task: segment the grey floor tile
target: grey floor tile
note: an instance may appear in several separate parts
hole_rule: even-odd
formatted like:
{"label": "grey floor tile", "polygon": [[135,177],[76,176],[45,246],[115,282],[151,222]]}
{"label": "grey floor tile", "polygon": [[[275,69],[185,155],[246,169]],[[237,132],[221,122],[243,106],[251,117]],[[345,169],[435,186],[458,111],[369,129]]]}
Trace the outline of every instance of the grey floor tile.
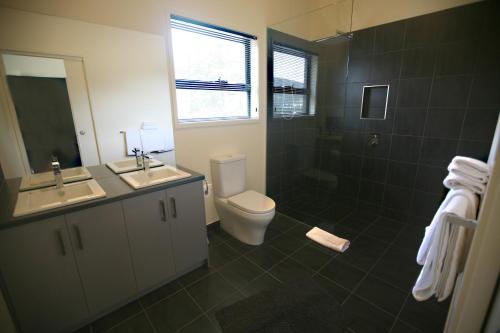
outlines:
{"label": "grey floor tile", "polygon": [[231,237],[225,241],[225,244],[228,245],[239,253],[242,254],[249,252],[256,249],[258,247],[256,246],[247,244],[242,242],[235,238]]}
{"label": "grey floor tile", "polygon": [[96,321],[92,324],[93,332],[97,333],[99,332],[103,332],[107,330],[121,322],[137,314],[142,311],[142,307],[140,305],[137,301],[128,304]]}
{"label": "grey floor tile", "polygon": [[217,270],[213,267],[209,266],[202,266],[184,275],[178,279],[178,281],[181,285],[186,286],[187,286],[215,272]]}
{"label": "grey floor tile", "polygon": [[259,292],[265,291],[272,290],[277,287],[282,283],[277,280],[267,273],[264,273],[247,285],[242,289],[244,295],[249,296],[253,295]]}
{"label": "grey floor tile", "polygon": [[331,259],[331,256],[322,251],[314,246],[310,245],[306,245],[294,253],[291,257],[305,266],[315,271],[321,268],[327,261]]}
{"label": "grey floor tile", "polygon": [[349,290],[353,290],[353,289],[361,280],[365,276],[365,272],[355,267],[342,262],[334,258],[333,260],[320,270],[320,274],[335,282],[341,286]]}
{"label": "grey floor tile", "polygon": [[157,303],[146,310],[150,319],[158,333],[165,332],[174,332],[194,319],[202,313],[198,306],[193,301],[186,291],[181,291]]}
{"label": "grey floor tile", "polygon": [[351,296],[345,303],[343,307],[348,323],[348,328],[357,333],[385,333],[389,331],[395,319],[394,317],[377,308],[355,296]]}
{"label": "grey floor tile", "polygon": [[229,246],[225,244],[221,244],[216,246],[209,246],[209,265],[217,269],[234,260],[240,256],[240,255],[236,250]]}
{"label": "grey floor tile", "polygon": [[285,282],[302,279],[311,276],[314,272],[312,270],[304,266],[292,259],[288,258],[283,261],[272,268],[269,272],[272,276],[276,278],[282,282]]}
{"label": "grey floor tile", "polygon": [[404,323],[399,320],[397,320],[394,326],[391,331],[391,333],[422,333],[421,331]]}
{"label": "grey floor tile", "polygon": [[375,265],[377,261],[387,248],[387,244],[373,238],[361,235],[352,242],[347,250],[343,253],[339,254],[336,258],[338,260],[356,267],[364,271],[367,271]]}
{"label": "grey floor tile", "polygon": [[410,296],[405,303],[399,317],[403,321],[420,330],[427,333],[441,332],[443,331],[447,313],[433,303],[433,300],[418,302],[411,296]]}
{"label": "grey floor tile", "polygon": [[338,302],[341,303],[349,296],[350,292],[350,291],[346,289],[334,282],[325,277],[320,274],[318,274],[313,277],[314,280],[324,288],[332,295],[333,295]]}
{"label": "grey floor tile", "polygon": [[270,242],[271,246],[275,247],[276,248],[282,252],[287,255],[289,255],[297,250],[306,243],[294,237],[284,234],[274,239]]}
{"label": "grey floor tile", "polygon": [[367,276],[362,282],[355,292],[356,295],[361,297],[376,305],[386,311],[396,315],[398,314],[406,298],[407,294],[392,286],[376,278],[369,276]]}
{"label": "grey floor tile", "polygon": [[297,225],[285,232],[285,234],[292,236],[300,240],[306,241],[308,239],[306,235],[307,232],[313,228],[311,226],[300,223]]}
{"label": "grey floor tile", "polygon": [[266,270],[270,268],[285,258],[285,254],[278,250],[273,247],[266,244],[263,244],[257,249],[249,253],[245,254],[245,256],[254,263],[258,265],[262,268]]}
{"label": "grey floor tile", "polygon": [[153,333],[155,332],[149,321],[147,320],[146,316],[143,312],[142,314],[138,315],[123,322],[106,332],[113,333]]}
{"label": "grey floor tile", "polygon": [[233,294],[237,290],[218,273],[214,273],[189,286],[187,290],[190,294],[202,308],[205,312],[206,311],[220,303]]}
{"label": "grey floor tile", "polygon": [[280,231],[280,232],[284,232],[289,229],[297,225],[297,220],[280,213],[277,213],[269,225],[268,228],[276,229]]}
{"label": "grey floor tile", "polygon": [[242,300],[246,298],[241,292],[237,291],[236,291],[219,304],[212,308],[206,313],[208,317],[217,329],[220,329],[220,327],[217,320],[215,315],[217,311],[218,311],[237,302]]}
{"label": "grey floor tile", "polygon": [[168,297],[182,289],[181,284],[177,281],[173,281],[160,287],[140,298],[140,302],[143,307],[147,307],[159,301]]}
{"label": "grey floor tile", "polygon": [[244,257],[243,257],[223,267],[219,272],[224,278],[237,288],[241,288],[248,284],[255,279],[265,271],[263,270]]}
{"label": "grey floor tile", "polygon": [[176,332],[181,333],[216,333],[221,332],[208,318],[207,316],[203,315],[202,315],[192,322],[178,331]]}

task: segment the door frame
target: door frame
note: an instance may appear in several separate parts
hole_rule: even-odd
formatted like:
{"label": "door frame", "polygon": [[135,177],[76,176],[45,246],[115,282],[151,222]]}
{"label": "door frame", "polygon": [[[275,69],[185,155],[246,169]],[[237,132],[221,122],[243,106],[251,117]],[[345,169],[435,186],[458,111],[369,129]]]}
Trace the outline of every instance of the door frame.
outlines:
{"label": "door frame", "polygon": [[[5,126],[2,130],[6,130],[11,138],[15,138],[14,142],[15,150],[10,152],[0,149],[0,161],[6,178],[18,177],[31,174],[30,164],[27,156],[26,149],[19,124],[15,108],[7,81],[5,68],[2,55],[6,54],[13,55],[27,56],[56,59],[74,61],[78,61],[82,63],[82,67],[91,120],[92,130],[91,134],[96,147],[98,161],[101,162],[101,157],[95,129],[95,122],[92,105],[89,92],[85,68],[85,63],[83,57],[41,53],[0,49],[0,112],[3,112],[7,122]],[[75,121],[75,116],[71,100],[71,94],[68,90],[68,97],[70,97],[70,103],[73,120],[76,132],[78,127]],[[81,152],[79,136],[75,133],[79,147],[79,151]],[[22,174],[18,171],[22,169]]]}

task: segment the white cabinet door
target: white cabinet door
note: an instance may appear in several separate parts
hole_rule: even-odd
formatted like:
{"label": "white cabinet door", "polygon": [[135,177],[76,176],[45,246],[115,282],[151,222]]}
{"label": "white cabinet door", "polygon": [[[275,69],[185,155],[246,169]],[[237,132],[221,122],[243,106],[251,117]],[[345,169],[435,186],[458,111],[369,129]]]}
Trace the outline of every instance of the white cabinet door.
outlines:
{"label": "white cabinet door", "polygon": [[208,255],[207,236],[206,232],[204,202],[202,185],[201,181],[194,182],[170,188],[167,191],[167,200],[169,207],[169,217],[172,222],[172,237],[174,252],[174,261],[177,272],[182,272],[207,259]]}
{"label": "white cabinet door", "polygon": [[20,325],[23,332],[59,332],[71,328],[88,315],[88,311],[72,250],[65,222],[63,216],[52,218],[5,230],[0,231],[0,270],[6,286],[6,293],[10,299],[15,309],[15,316]]}
{"label": "white cabinet door", "polygon": [[137,289],[131,261],[128,240],[123,216],[121,202],[116,202],[86,209],[66,215],[72,243],[91,315],[105,310],[134,295]]}
{"label": "white cabinet door", "polygon": [[127,229],[130,241],[131,251],[135,271],[139,290],[155,286],[169,278],[174,274],[173,251],[171,237],[171,221],[167,220],[168,216],[165,191],[160,191],[128,199],[123,201],[123,205]]}

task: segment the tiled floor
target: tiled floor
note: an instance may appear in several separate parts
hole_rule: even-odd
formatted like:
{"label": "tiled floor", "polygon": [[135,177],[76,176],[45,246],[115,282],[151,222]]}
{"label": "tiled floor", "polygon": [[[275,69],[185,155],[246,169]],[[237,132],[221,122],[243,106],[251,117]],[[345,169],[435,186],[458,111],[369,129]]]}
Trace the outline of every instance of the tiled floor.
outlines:
{"label": "tiled floor", "polygon": [[257,247],[246,245],[232,238],[216,225],[209,226],[208,232],[210,243],[210,267],[198,269],[95,322],[80,331],[84,332],[221,332],[214,314],[217,310],[260,291],[272,288],[286,281],[303,276],[311,276],[342,302],[345,313],[350,322],[346,332],[442,332],[448,305],[431,301],[419,303],[410,296],[411,287],[418,273],[418,266],[414,263],[418,240],[410,226],[366,213],[331,214],[327,211],[311,220],[309,215],[308,222],[350,239],[351,247],[345,253],[340,254],[321,247],[308,240],[304,235],[311,226],[281,214],[277,215],[269,227],[264,244]]}

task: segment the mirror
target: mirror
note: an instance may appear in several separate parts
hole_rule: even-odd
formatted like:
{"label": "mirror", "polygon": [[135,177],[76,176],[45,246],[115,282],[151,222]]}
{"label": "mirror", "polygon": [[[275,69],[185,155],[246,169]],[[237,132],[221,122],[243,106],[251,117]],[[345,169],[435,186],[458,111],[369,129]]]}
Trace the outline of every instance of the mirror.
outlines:
{"label": "mirror", "polygon": [[14,124],[15,130],[18,134],[18,144],[24,158],[25,168],[31,173],[39,173],[49,171],[53,158],[58,159],[63,169],[85,165],[97,164],[98,160],[96,144],[92,129],[88,131],[87,124],[91,118],[90,109],[85,103],[77,103],[82,98],[87,98],[87,92],[84,85],[80,84],[84,78],[83,68],[80,60],[43,57],[14,54],[2,54],[6,82],[10,96],[11,114],[15,120]]}

